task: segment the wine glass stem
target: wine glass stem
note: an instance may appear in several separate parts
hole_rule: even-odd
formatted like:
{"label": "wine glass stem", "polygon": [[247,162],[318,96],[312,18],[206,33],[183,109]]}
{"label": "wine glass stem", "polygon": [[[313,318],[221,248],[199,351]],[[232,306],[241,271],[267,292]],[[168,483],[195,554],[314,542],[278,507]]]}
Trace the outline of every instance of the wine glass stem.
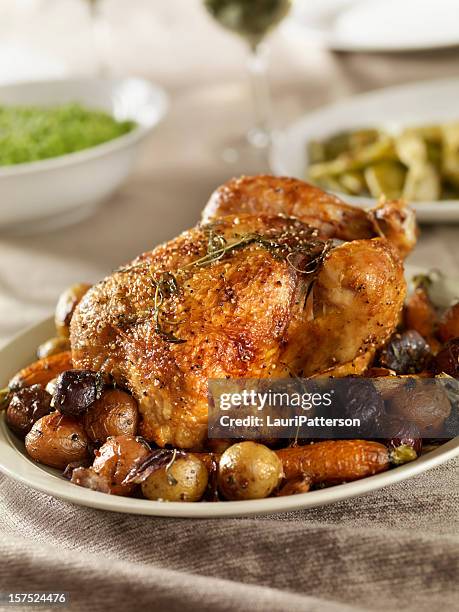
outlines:
{"label": "wine glass stem", "polygon": [[97,57],[97,76],[104,77],[108,75],[108,67],[106,63],[106,51],[108,31],[107,30],[107,25],[104,23],[100,4],[100,0],[89,0],[89,6],[91,22],[93,48]]}
{"label": "wine glass stem", "polygon": [[254,146],[260,148],[265,148],[270,144],[271,136],[271,97],[267,74],[268,65],[267,50],[264,44],[260,43],[253,46],[247,62],[250,84],[252,95],[254,115],[254,125],[249,131],[247,136],[250,143]]}

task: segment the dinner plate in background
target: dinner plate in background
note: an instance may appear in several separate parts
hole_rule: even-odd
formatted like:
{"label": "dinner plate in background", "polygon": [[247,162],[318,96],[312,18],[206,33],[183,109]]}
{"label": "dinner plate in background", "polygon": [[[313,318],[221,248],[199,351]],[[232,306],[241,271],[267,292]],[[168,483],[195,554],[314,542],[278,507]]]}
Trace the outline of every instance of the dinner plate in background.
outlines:
{"label": "dinner plate in background", "polygon": [[99,204],[110,196],[125,181],[132,169],[143,142],[166,113],[168,104],[166,94],[161,88],[146,80],[138,78],[117,78],[109,79],[87,78],[68,78],[45,81],[26,82],[0,86],[0,105],[23,105],[52,106],[76,102],[89,109],[103,110],[118,120],[134,120],[135,126],[130,132],[103,143],[76,152],[37,161],[0,167],[0,231],[18,234],[34,233],[68,225],[90,215]]}
{"label": "dinner plate in background", "polygon": [[286,31],[301,41],[317,43],[334,50],[343,51],[374,52],[403,52],[446,48],[459,45],[458,0],[297,0],[285,25]]}
{"label": "dinner plate in background", "polygon": [[[321,140],[343,130],[372,127],[394,132],[405,127],[452,121],[459,121],[459,79],[443,79],[381,89],[352,97],[309,113],[275,135],[270,154],[271,169],[274,174],[305,179],[308,166],[307,144],[312,140]],[[459,199],[425,202],[417,202],[411,203],[416,212],[418,221],[432,223],[459,222]],[[353,196],[337,193],[347,202],[364,208],[374,206],[374,198]]]}
{"label": "dinner plate in background", "polygon": [[[246,516],[277,513],[326,505],[375,491],[385,486],[408,479],[459,456],[459,438],[454,439],[414,461],[388,471],[353,482],[295,495],[243,501],[183,503],[154,501],[105,494],[77,486],[65,479],[60,471],[37,464],[27,456],[23,442],[11,433],[6,425],[4,414],[0,414],[0,471],[32,488],[61,499],[80,505],[111,511],[145,515],[190,518],[210,518],[234,516]],[[5,386],[12,375],[34,360],[36,347],[55,333],[53,320],[49,319],[23,332],[0,350],[0,387]],[[459,294],[459,280],[443,279],[442,289],[443,299],[455,299]],[[407,267],[407,278],[426,270]]]}

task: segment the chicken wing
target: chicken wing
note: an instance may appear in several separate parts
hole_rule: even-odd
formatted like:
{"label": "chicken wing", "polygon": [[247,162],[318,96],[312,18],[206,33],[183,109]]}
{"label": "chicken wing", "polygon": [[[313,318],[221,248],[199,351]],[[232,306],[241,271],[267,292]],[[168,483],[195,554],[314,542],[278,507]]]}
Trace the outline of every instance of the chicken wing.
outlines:
{"label": "chicken wing", "polygon": [[417,237],[417,229],[414,212],[401,201],[384,202],[376,208],[369,211],[348,205],[337,197],[301,180],[290,178],[262,175],[258,176],[244,176],[232,179],[215,190],[204,210],[202,217],[205,222],[216,217],[239,213],[262,214],[282,214],[294,217],[318,229],[322,238],[335,238],[343,240],[367,239],[377,236],[385,237],[394,244],[402,256],[407,255],[415,245]]}

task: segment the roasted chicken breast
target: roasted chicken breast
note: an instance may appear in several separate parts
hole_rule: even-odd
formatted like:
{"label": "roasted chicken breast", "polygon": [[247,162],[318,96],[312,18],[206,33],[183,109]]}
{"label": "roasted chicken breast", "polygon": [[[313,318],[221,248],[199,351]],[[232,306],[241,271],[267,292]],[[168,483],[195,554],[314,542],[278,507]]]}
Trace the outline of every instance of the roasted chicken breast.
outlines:
{"label": "roasted chicken breast", "polygon": [[[71,321],[71,339],[73,363],[78,368],[107,371],[121,385],[128,388],[139,402],[142,434],[159,445],[171,444],[177,447],[200,449],[207,437],[207,379],[224,378],[310,376],[332,371],[336,373],[362,372],[375,349],[388,339],[398,322],[405,294],[402,262],[396,249],[386,238],[372,238],[371,224],[361,210],[354,213],[360,239],[338,245],[321,238],[333,235],[295,218],[258,213],[230,215],[199,226],[141,256],[93,287],[80,302]],[[343,220],[340,231],[341,238],[352,235]]]}

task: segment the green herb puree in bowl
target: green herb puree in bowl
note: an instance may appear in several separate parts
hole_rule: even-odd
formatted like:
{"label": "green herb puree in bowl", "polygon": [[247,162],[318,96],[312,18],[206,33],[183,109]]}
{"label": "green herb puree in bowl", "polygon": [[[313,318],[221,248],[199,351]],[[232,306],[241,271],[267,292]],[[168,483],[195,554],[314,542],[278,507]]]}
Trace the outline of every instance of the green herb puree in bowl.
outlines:
{"label": "green herb puree in bowl", "polygon": [[87,109],[76,103],[70,103],[64,105],[45,107],[23,106],[0,106],[0,166],[5,166],[41,160],[56,157],[89,148],[111,140],[131,131],[137,125],[132,121],[118,121],[103,111]]}

